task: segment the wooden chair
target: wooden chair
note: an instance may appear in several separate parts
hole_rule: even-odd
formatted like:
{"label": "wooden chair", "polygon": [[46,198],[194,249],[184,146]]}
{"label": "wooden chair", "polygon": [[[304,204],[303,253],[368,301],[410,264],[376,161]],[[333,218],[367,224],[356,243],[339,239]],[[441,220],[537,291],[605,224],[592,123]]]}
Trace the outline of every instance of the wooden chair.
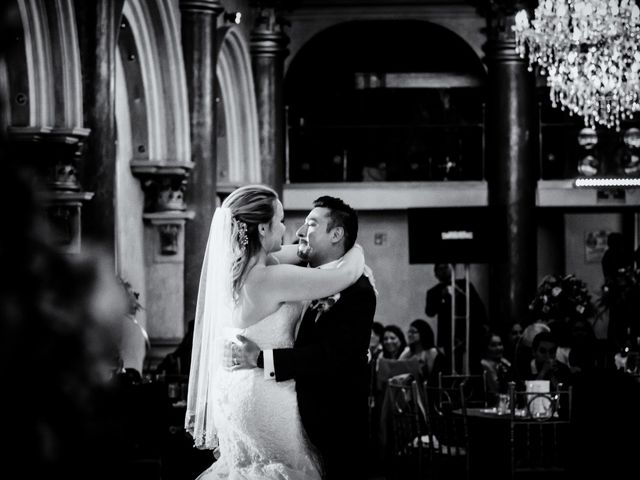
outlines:
{"label": "wooden chair", "polygon": [[388,384],[387,399],[391,407],[390,463],[389,468],[390,476],[399,479],[422,478],[424,453],[424,445],[421,440],[424,424],[419,411],[417,398],[419,394],[415,381],[408,383],[395,382],[391,380]]}
{"label": "wooden chair", "polygon": [[425,466],[424,470],[428,471],[430,478],[463,479],[469,479],[470,475],[469,460],[469,439],[464,389],[462,383],[452,388],[436,386],[430,386],[425,382],[423,386],[423,392],[422,399],[423,405],[419,406],[424,413],[426,428],[426,443],[427,450]]}
{"label": "wooden chair", "polygon": [[572,391],[571,387],[548,393],[532,393],[524,391],[517,391],[512,383],[510,387],[510,436],[511,478],[527,476],[535,479],[544,474],[545,479],[555,474],[560,478],[567,475],[569,468],[571,433],[571,417]]}
{"label": "wooden chair", "polygon": [[489,405],[486,373],[465,375],[461,374],[443,374],[441,371],[438,377],[438,385],[440,388],[453,389],[462,388],[466,408],[478,407],[485,408]]}

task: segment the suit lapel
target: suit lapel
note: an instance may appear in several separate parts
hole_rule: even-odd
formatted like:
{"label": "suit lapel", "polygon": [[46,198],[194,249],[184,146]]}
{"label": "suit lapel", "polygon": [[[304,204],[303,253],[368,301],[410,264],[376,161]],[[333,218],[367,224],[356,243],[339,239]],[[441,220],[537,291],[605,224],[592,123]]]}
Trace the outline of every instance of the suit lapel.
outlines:
{"label": "suit lapel", "polygon": [[312,331],[314,327],[317,310],[307,307],[305,312],[302,317],[296,338],[295,343],[297,344],[301,342],[304,343],[308,343],[309,339],[312,334]]}

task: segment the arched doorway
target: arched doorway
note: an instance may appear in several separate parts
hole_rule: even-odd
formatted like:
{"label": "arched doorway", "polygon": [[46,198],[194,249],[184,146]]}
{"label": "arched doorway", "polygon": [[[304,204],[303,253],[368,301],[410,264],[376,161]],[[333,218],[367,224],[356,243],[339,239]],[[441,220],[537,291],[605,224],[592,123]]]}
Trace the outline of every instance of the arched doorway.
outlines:
{"label": "arched doorway", "polygon": [[[289,158],[291,182],[322,181],[381,181],[479,180],[483,178],[484,85],[486,78],[484,66],[472,47],[452,31],[431,22],[408,20],[349,21],[327,29],[311,39],[291,62],[285,82],[286,103],[289,109]],[[419,54],[407,45],[422,46]]]}

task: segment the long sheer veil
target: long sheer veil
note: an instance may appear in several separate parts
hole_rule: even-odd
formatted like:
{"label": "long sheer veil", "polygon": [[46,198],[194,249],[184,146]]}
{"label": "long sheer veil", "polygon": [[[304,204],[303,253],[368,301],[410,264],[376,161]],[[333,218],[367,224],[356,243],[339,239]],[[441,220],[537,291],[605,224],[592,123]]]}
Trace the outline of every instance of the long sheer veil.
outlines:
{"label": "long sheer veil", "polygon": [[213,398],[217,377],[223,367],[223,352],[224,330],[231,325],[234,302],[232,294],[232,266],[234,255],[233,223],[231,211],[228,207],[218,207],[214,213],[202,267],[196,311],[185,424],[185,428],[193,436],[196,448],[216,450],[219,444],[213,412],[214,405]]}

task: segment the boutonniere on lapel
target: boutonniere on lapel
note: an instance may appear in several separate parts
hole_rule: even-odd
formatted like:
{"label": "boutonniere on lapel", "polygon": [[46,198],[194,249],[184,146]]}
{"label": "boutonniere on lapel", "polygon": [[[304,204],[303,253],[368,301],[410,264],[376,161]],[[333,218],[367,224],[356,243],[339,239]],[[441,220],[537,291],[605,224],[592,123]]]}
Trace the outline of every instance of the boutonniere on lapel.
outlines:
{"label": "boutonniere on lapel", "polygon": [[311,302],[309,308],[317,311],[321,313],[327,312],[338,301],[340,297],[340,292],[333,295],[319,299],[316,299]]}

